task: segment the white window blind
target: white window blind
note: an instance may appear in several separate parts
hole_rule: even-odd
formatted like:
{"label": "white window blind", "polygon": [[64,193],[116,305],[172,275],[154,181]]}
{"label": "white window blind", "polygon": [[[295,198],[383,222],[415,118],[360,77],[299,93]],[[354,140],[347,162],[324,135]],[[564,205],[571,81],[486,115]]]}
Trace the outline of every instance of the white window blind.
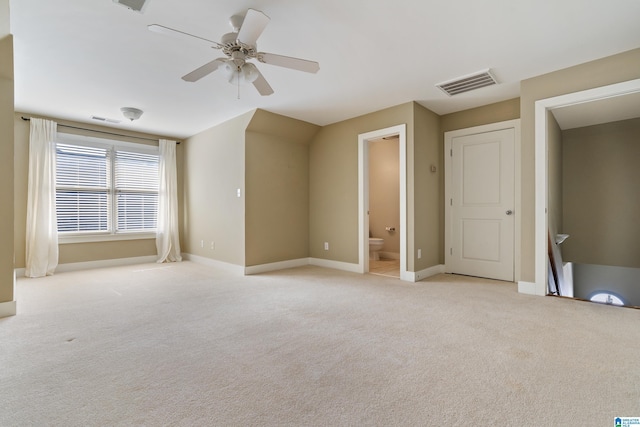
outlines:
{"label": "white window blind", "polygon": [[156,229],[158,204],[158,156],[127,151],[115,151],[115,185],[117,212],[117,231],[143,231]]}
{"label": "white window blind", "polygon": [[158,202],[158,154],[150,153],[148,147],[136,148],[113,141],[106,140],[100,144],[78,141],[76,137],[72,143],[58,142],[56,153],[56,205],[58,220],[58,232],[67,235],[115,234],[120,233],[151,232],[156,231]]}
{"label": "white window blind", "polygon": [[109,155],[107,149],[101,148],[78,146],[58,143],[56,151],[56,207],[59,232],[105,232],[109,230],[109,218],[110,208],[109,203],[110,179]]}

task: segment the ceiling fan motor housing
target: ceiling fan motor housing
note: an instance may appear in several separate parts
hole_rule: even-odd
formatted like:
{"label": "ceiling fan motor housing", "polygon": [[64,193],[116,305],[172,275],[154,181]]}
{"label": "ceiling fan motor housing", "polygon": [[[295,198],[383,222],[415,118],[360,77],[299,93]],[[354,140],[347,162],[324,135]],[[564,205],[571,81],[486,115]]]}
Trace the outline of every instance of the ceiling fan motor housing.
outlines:
{"label": "ceiling fan motor housing", "polygon": [[257,53],[257,45],[250,45],[240,42],[237,38],[239,33],[231,32],[233,33],[228,33],[222,36],[221,40],[222,50],[228,57],[233,57],[234,52],[241,52],[244,57],[255,58]]}

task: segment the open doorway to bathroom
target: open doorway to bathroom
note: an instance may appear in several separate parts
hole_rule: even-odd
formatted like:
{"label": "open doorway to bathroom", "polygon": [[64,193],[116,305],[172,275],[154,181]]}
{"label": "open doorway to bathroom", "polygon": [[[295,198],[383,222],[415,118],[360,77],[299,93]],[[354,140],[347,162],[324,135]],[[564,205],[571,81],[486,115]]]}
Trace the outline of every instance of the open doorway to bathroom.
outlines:
{"label": "open doorway to bathroom", "polygon": [[[358,135],[359,165],[359,268],[362,273],[370,273],[381,274],[411,281],[410,275],[407,271],[407,229],[406,225],[407,211],[407,180],[406,125],[403,124]],[[371,241],[373,250],[370,251]],[[382,239],[377,241],[369,239]]]}
{"label": "open doorway to bathroom", "polygon": [[400,278],[400,236],[398,232],[400,217],[400,185],[399,134],[373,139],[368,141],[369,162],[369,273]]}

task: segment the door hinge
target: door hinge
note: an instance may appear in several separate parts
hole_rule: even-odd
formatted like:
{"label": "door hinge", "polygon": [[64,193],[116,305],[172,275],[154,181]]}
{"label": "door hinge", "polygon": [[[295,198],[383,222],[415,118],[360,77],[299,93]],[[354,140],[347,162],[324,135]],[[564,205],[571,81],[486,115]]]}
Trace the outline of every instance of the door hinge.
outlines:
{"label": "door hinge", "polygon": [[454,254],[453,253],[453,249],[451,247],[450,249],[450,255]]}
{"label": "door hinge", "polygon": [[450,200],[450,206],[454,205],[453,204],[453,200],[451,198]]}
{"label": "door hinge", "polygon": [[450,157],[454,156],[453,155],[453,151],[454,150],[450,149]]}

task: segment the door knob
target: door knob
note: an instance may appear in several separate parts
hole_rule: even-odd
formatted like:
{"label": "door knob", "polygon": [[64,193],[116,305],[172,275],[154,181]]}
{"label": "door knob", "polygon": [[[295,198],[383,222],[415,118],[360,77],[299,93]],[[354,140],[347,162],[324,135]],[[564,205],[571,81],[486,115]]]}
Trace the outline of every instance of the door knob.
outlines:
{"label": "door knob", "polygon": [[512,215],[513,213],[513,211],[511,210],[507,210],[506,213],[506,215]]}

